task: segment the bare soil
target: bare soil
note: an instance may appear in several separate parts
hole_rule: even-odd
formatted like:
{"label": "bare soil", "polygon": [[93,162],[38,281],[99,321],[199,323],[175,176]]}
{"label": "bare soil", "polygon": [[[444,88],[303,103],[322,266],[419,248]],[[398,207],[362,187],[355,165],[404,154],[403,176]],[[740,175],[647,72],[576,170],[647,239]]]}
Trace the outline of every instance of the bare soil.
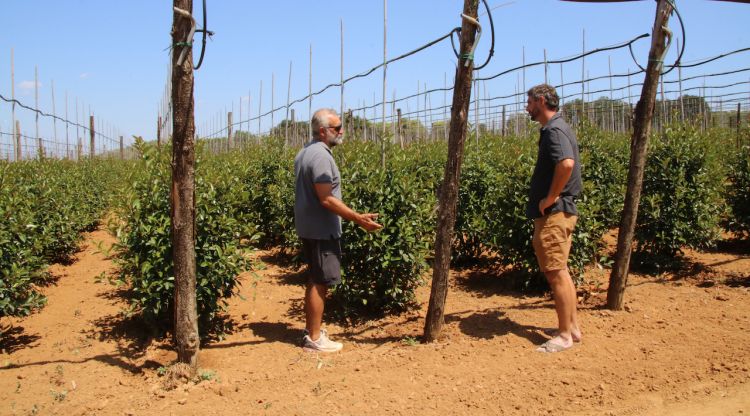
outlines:
{"label": "bare soil", "polygon": [[50,267],[58,282],[45,289],[49,305],[27,318],[3,318],[0,345],[0,415],[223,415],[246,414],[293,415],[415,415],[733,415],[750,413],[750,251],[747,244],[722,243],[717,251],[687,253],[693,265],[684,272],[654,276],[631,274],[624,312],[603,310],[609,269],[589,269],[581,286],[580,316],[585,339],[571,350],[557,354],[537,353],[534,347],[545,340],[544,330],[557,324],[549,295],[530,296],[507,291],[497,271],[484,269],[457,270],[453,272],[443,339],[434,344],[419,344],[429,292],[428,286],[419,290],[420,310],[351,327],[327,324],[330,336],[345,343],[343,352],[327,355],[304,353],[299,347],[303,326],[301,273],[267,252],[257,253],[268,267],[242,276],[241,296],[231,299],[227,317],[234,328],[222,338],[204,345],[200,354],[201,380],[184,383],[185,373],[171,365],[176,357],[168,339],[153,337],[142,323],[121,314],[126,305],[122,291],[100,279],[115,272],[114,263],[98,250],[96,241],[106,248],[114,239],[103,230],[88,234],[75,263]]}

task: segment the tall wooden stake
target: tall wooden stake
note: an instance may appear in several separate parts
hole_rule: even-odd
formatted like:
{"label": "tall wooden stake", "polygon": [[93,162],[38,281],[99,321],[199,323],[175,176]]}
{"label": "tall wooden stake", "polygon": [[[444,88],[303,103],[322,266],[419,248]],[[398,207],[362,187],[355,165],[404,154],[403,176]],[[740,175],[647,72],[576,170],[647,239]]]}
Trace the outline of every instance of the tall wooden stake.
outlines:
{"label": "tall wooden stake", "polygon": [[16,152],[15,157],[15,161],[20,161],[22,158],[21,134],[20,124],[20,120],[15,120],[15,148]]}
{"label": "tall wooden stake", "polygon": [[233,112],[228,112],[227,115],[227,134],[228,148],[230,149],[234,148],[233,127]]}
{"label": "tall wooden stake", "polygon": [[157,123],[157,147],[160,148],[161,144],[161,132],[162,120],[162,116],[158,116]]}
{"label": "tall wooden stake", "polygon": [[[288,81],[287,100],[285,121],[285,146],[289,146],[289,114],[290,98],[292,70],[292,61],[290,61],[289,70]],[[241,110],[240,113],[241,115]]]}
{"label": "tall wooden stake", "polygon": [[385,126],[386,106],[386,84],[387,62],[387,0],[383,0],[383,7],[384,11],[383,18],[383,74],[382,97],[382,117],[381,136],[380,140],[381,144],[381,168],[385,170],[385,165],[386,161],[385,154],[386,125]]}
{"label": "tall wooden stake", "polygon": [[640,199],[648,145],[648,140],[651,130],[651,122],[653,117],[658,84],[663,65],[661,61],[664,55],[665,47],[665,33],[663,28],[667,26],[672,8],[667,0],[659,0],[656,12],[649,58],[640,99],[636,106],[635,113],[634,129],[631,146],[631,155],[628,176],[628,183],[618,237],[616,258],[610,277],[607,299],[607,308],[619,311],[623,306],[624,291],[626,286],[634,232]]}
{"label": "tall wooden stake", "polygon": [[[175,340],[178,361],[189,365],[193,369],[197,369],[198,362],[199,342],[196,289],[195,228],[195,158],[194,138],[195,134],[194,113],[194,81],[192,49],[188,47],[182,62],[178,65],[180,54],[172,53],[172,73],[173,133],[171,207],[172,237],[175,285],[174,307],[175,311]],[[173,16],[172,35],[172,44],[177,45],[183,42],[192,42],[188,37],[191,27],[191,20],[176,12]],[[174,7],[192,14],[192,0],[174,0]]]}
{"label": "tall wooden stake", "polygon": [[95,138],[96,134],[95,123],[95,119],[93,115],[90,115],[90,122],[89,126],[90,138],[90,147],[89,151],[90,155],[90,159],[93,159],[95,155],[95,144],[96,140]]}
{"label": "tall wooden stake", "polygon": [[12,120],[11,120],[13,131],[14,146],[15,156],[15,161],[19,161],[21,153],[20,142],[20,132],[18,131],[15,114],[15,108],[16,104],[15,99],[15,93],[14,70],[14,51],[11,47],[10,61],[11,73],[11,100],[12,98],[11,110]]}
{"label": "tall wooden stake", "polygon": [[346,122],[347,117],[344,116],[344,32],[343,19],[340,19],[340,110],[340,114],[342,125],[342,130],[346,135],[347,120]]}
{"label": "tall wooden stake", "polygon": [[[461,58],[458,63],[454,90],[449,139],[448,158],[445,169],[444,178],[441,188],[439,209],[435,243],[435,256],[431,292],[424,330],[424,340],[430,342],[437,339],[444,323],[445,304],[448,288],[448,278],[451,255],[451,244],[455,222],[460,173],[463,156],[470,99],[472,78],[474,64],[472,60],[467,67]],[[462,55],[468,52],[475,40],[476,26],[464,18],[462,25],[460,49]],[[477,18],[478,0],[464,0],[463,14]]]}

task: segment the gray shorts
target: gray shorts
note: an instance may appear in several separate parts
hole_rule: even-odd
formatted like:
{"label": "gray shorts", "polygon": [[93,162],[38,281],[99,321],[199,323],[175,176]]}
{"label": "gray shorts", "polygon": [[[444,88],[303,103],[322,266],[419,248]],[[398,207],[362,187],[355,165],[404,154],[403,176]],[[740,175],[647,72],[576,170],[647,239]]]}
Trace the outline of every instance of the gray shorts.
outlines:
{"label": "gray shorts", "polygon": [[329,287],[335,286],[341,282],[341,252],[340,239],[320,240],[302,238],[303,248],[303,254],[308,265],[309,281],[312,283],[325,285]]}

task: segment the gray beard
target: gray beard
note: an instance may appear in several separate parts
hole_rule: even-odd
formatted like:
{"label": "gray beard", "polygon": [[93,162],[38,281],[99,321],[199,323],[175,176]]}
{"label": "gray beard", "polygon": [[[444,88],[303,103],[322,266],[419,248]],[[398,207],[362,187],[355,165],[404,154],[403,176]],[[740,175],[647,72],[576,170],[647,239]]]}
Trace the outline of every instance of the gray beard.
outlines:
{"label": "gray beard", "polygon": [[343,142],[343,136],[339,137],[338,137],[331,140],[330,142],[332,146],[341,145]]}

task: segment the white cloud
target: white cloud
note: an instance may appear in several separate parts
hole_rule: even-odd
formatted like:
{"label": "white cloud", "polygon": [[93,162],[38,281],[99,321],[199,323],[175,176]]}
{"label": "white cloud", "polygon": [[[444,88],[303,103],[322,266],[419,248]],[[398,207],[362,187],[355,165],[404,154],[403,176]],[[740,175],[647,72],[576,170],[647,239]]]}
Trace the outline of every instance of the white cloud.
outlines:
{"label": "white cloud", "polygon": [[40,88],[42,87],[41,81],[36,83],[33,81],[23,81],[18,84],[19,88],[23,90],[33,90],[36,86]]}
{"label": "white cloud", "polygon": [[90,77],[90,74],[86,72],[82,73],[79,76],[80,79],[86,79]]}

